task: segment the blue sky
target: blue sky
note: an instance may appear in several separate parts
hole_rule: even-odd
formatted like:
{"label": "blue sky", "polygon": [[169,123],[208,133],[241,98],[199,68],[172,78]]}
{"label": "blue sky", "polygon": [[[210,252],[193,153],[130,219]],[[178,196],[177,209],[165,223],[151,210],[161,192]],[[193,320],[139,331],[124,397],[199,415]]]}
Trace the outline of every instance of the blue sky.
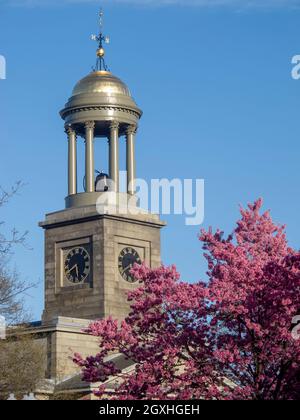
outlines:
{"label": "blue sky", "polygon": [[[145,178],[205,178],[205,226],[219,227],[230,233],[238,216],[238,206],[262,196],[276,221],[287,224],[288,237],[292,246],[299,248],[299,220],[300,208],[299,173],[300,144],[299,137],[299,110],[300,82],[291,78],[291,58],[300,52],[299,22],[300,18],[299,1],[243,1],[239,0],[143,1],[102,1],[106,13],[105,24],[112,41],[107,56],[110,69],[128,84],[144,114],[138,135],[137,156],[138,175]],[[97,29],[97,14],[100,4],[94,1],[48,1],[0,0],[0,53],[7,59],[7,80],[0,80],[0,119],[1,123],[0,184],[7,188],[15,181],[21,179],[27,184],[18,196],[1,213],[0,219],[6,222],[5,230],[15,226],[21,231],[30,230],[28,241],[33,250],[18,248],[12,261],[24,278],[33,281],[40,280],[40,286],[26,297],[35,319],[39,319],[43,306],[43,232],[37,225],[47,212],[63,209],[66,190],[67,142],[58,112],[64,105],[76,81],[88,73],[94,62],[95,44],[88,39]],[[182,216],[163,217],[169,223],[162,236],[162,252],[164,264],[176,263],[184,280],[195,281],[205,277],[205,263],[197,237],[200,227],[186,227]]]}

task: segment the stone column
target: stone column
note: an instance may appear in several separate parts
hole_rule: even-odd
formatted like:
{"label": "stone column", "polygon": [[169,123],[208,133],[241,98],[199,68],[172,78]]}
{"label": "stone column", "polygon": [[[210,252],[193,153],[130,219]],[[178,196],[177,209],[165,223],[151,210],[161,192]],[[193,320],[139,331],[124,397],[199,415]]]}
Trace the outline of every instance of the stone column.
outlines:
{"label": "stone column", "polygon": [[68,196],[77,194],[77,138],[75,130],[70,126],[66,126],[66,132],[68,136]]}
{"label": "stone column", "polygon": [[127,147],[127,190],[128,194],[133,195],[135,194],[135,183],[136,175],[135,152],[135,137],[137,129],[138,128],[134,125],[130,125],[132,126],[128,126],[126,133]]}
{"label": "stone column", "polygon": [[85,153],[85,168],[86,190],[87,193],[94,192],[95,190],[95,181],[94,158],[94,135],[95,121],[89,121],[85,123],[86,134],[85,137],[86,150]]}
{"label": "stone column", "polygon": [[119,192],[119,123],[117,122],[112,122],[110,126],[109,152],[109,174],[111,179],[113,180],[115,188],[114,189],[115,192]]}

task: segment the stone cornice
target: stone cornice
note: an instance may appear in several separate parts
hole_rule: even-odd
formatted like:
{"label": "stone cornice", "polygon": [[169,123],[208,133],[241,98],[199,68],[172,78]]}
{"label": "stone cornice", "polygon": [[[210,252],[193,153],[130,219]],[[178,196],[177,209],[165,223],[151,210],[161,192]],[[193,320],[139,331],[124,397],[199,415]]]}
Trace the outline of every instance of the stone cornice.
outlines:
{"label": "stone cornice", "polygon": [[61,115],[64,119],[68,116],[74,114],[82,112],[99,111],[116,111],[126,113],[132,115],[139,119],[142,115],[142,111],[118,106],[108,106],[104,105],[102,106],[98,106],[94,105],[96,106],[84,106],[71,108],[67,108],[61,111]]}
{"label": "stone cornice", "polygon": [[155,228],[160,228],[165,227],[166,223],[157,218],[158,219],[152,219],[145,217],[131,216],[123,215],[116,215],[102,214],[104,215],[96,214],[85,215],[79,216],[72,218],[60,218],[48,220],[39,223],[39,226],[46,230],[64,226],[74,225],[90,221],[107,219],[105,220],[116,220],[138,225],[151,226]]}

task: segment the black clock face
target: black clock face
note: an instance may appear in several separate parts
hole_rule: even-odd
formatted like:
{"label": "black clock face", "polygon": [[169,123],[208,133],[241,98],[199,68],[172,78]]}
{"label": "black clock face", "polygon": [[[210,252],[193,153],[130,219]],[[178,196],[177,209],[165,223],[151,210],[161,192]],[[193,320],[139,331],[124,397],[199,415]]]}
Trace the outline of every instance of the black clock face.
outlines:
{"label": "black clock face", "polygon": [[86,280],[90,273],[90,256],[88,252],[85,248],[81,247],[76,247],[69,251],[65,261],[65,274],[68,280],[72,283],[81,283]]}
{"label": "black clock face", "polygon": [[127,281],[131,283],[133,283],[136,281],[130,272],[133,267],[135,263],[138,264],[142,264],[142,262],[139,255],[137,251],[130,247],[127,247],[122,250],[119,257],[119,271],[122,277]]}

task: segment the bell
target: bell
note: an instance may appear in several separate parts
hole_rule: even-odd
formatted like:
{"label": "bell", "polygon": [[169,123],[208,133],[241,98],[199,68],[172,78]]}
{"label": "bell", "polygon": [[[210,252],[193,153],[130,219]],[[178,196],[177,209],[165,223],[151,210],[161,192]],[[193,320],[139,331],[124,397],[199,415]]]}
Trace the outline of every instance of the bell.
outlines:
{"label": "bell", "polygon": [[111,179],[106,173],[102,172],[98,172],[98,176],[96,177],[95,186],[95,191],[98,192],[107,192],[112,190],[111,185],[112,181]]}

